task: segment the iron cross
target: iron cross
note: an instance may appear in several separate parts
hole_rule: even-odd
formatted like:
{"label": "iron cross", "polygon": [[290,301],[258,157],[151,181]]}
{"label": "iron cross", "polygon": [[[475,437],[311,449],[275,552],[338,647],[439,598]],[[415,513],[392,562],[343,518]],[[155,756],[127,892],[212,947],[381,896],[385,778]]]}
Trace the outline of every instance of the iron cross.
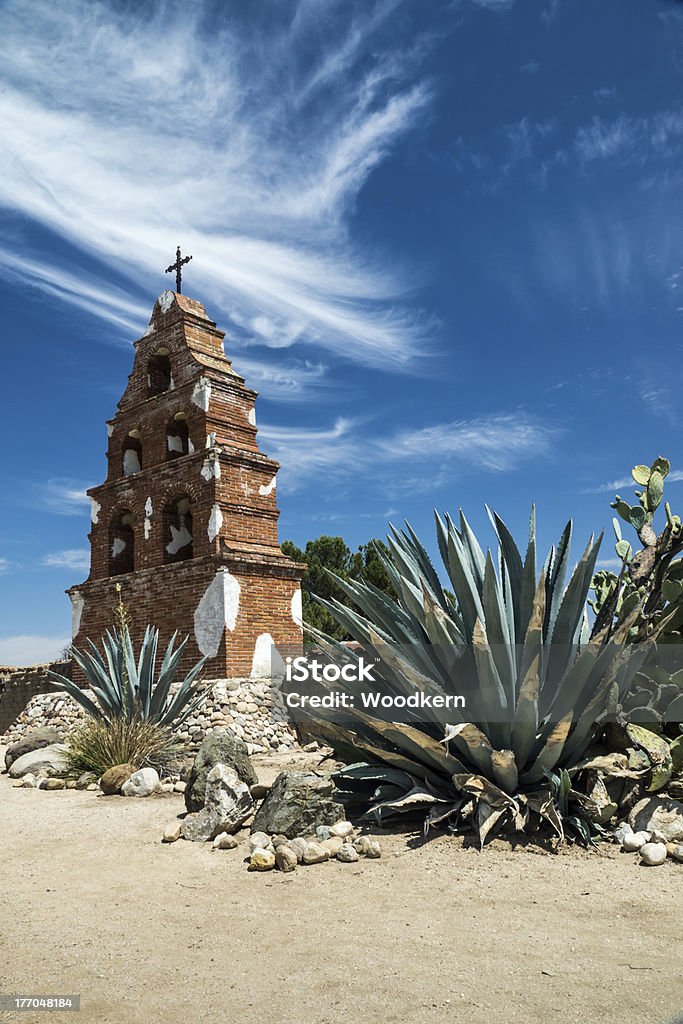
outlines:
{"label": "iron cross", "polygon": [[175,271],[176,275],[176,291],[179,295],[181,292],[181,283],[182,277],[181,270],[182,266],[188,263],[192,259],[191,255],[181,258],[181,250],[178,245],[176,253],[176,262],[168,267],[165,272],[168,273]]}

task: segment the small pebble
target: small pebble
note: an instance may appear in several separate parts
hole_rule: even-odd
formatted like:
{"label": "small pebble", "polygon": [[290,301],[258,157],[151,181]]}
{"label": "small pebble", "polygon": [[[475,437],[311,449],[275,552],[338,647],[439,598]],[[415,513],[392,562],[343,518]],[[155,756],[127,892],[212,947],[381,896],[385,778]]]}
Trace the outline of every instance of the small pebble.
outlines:
{"label": "small pebble", "polygon": [[361,856],[365,856],[372,841],[369,836],[364,835],[357,838],[353,843],[354,847]]}
{"label": "small pebble", "polygon": [[93,792],[98,792],[99,790],[99,785],[96,783],[91,783],[86,786],[86,791]]}
{"label": "small pebble", "polygon": [[57,778],[49,778],[39,787],[49,791],[64,790],[65,788],[65,780]]}
{"label": "small pebble", "polygon": [[351,843],[343,843],[335,856],[337,860],[344,863],[352,863],[359,860],[359,854],[358,852]]}
{"label": "small pebble", "polygon": [[667,851],[670,857],[679,862],[683,862],[683,843],[667,843]]}
{"label": "small pebble", "polygon": [[24,782],[23,778],[20,778],[13,780],[12,785],[13,788],[22,788],[24,784]]}
{"label": "small pebble", "polygon": [[173,789],[176,793],[184,793],[186,789],[186,782],[182,781],[179,781],[174,784]]}
{"label": "small pebble", "polygon": [[626,821],[624,821],[615,829],[614,836],[615,841],[622,845],[624,840],[627,835],[633,835],[633,830],[630,824]]}
{"label": "small pebble", "polygon": [[23,784],[22,788],[37,788],[38,781],[35,775],[31,773],[27,773],[26,775],[22,777],[21,781]]}
{"label": "small pebble", "polygon": [[250,834],[249,843],[249,847],[252,852],[257,849],[269,849],[272,845],[270,836],[263,832],[254,832]]}
{"label": "small pebble", "polygon": [[295,852],[299,864],[303,863],[303,857],[304,851],[307,845],[307,841],[300,836],[289,841],[288,846]]}
{"label": "small pebble", "polygon": [[214,839],[212,845],[213,849],[224,850],[228,850],[235,849],[239,844],[239,843],[235,836],[225,832],[223,832]]}
{"label": "small pebble", "polygon": [[181,823],[178,821],[173,821],[168,823],[164,828],[162,842],[167,843],[172,843],[180,839],[181,833]]}
{"label": "small pebble", "polygon": [[330,827],[330,834],[333,836],[337,836],[343,838],[350,836],[354,830],[352,823],[348,821],[340,821]]}
{"label": "small pebble", "polygon": [[278,869],[286,873],[294,871],[298,863],[298,857],[296,852],[288,844],[281,844],[276,848],[275,857],[275,862]]}
{"label": "small pebble", "polygon": [[640,853],[641,861],[647,865],[656,866],[663,864],[666,859],[667,853],[666,844],[649,842],[640,847]]}
{"label": "small pebble", "polygon": [[253,871],[267,871],[272,870],[275,866],[275,854],[269,850],[261,848],[257,848],[252,851],[249,864],[248,870]]}
{"label": "small pebble", "polygon": [[366,852],[366,857],[369,859],[381,859],[381,848],[379,842],[375,840],[370,842]]}
{"label": "small pebble", "polygon": [[315,833],[318,840],[323,841],[329,840],[333,834],[331,830],[330,826],[324,825],[320,825],[315,828]]}
{"label": "small pebble", "polygon": [[645,831],[641,831],[625,835],[622,844],[622,848],[627,852],[635,852],[641,849],[641,847],[648,843],[650,838],[650,833]]}
{"label": "small pebble", "polygon": [[284,835],[280,834],[275,834],[277,835],[273,835],[270,841],[274,849],[276,849],[280,846],[289,842],[288,838]]}
{"label": "small pebble", "polygon": [[307,865],[321,863],[327,861],[330,857],[329,852],[318,843],[314,842],[307,843],[303,852],[303,863]]}
{"label": "small pebble", "polygon": [[321,841],[320,845],[323,849],[327,850],[331,858],[336,856],[344,843],[344,840],[340,837],[333,836],[328,839]]}

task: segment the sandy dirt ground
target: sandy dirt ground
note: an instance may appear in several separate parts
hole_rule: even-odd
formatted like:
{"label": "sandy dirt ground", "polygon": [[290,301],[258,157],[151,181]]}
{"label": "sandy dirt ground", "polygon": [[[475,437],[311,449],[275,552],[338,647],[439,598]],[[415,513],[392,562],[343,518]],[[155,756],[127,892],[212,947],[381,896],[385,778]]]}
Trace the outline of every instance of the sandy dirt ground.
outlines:
{"label": "sandy dirt ground", "polygon": [[[382,835],[382,860],[300,867],[294,874],[251,874],[245,868],[246,842],[234,851],[212,852],[208,846],[183,842],[161,845],[162,826],[185,809],[176,794],[138,800],[81,792],[14,789],[6,775],[0,777],[2,891],[0,898],[0,993],[81,994],[81,1012],[1,1013],[0,1021],[85,1024],[186,1024],[227,1021],[237,1024],[396,1024],[451,1021],[494,1024],[646,1021],[651,1024],[673,1020],[683,1011],[683,868],[670,863],[649,869],[611,847],[599,855],[568,849],[557,856],[496,841],[481,854],[455,837],[441,836],[426,843],[405,834]],[[269,781],[289,760],[258,765],[262,781]]]}

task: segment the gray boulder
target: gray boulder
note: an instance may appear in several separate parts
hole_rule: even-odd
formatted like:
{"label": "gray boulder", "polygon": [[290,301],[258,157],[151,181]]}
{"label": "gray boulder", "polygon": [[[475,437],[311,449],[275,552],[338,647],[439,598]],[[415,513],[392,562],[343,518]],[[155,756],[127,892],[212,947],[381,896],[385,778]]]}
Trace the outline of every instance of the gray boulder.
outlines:
{"label": "gray boulder", "polygon": [[8,772],[12,763],[25,754],[37,749],[56,744],[62,739],[61,735],[57,729],[50,727],[41,727],[27,732],[21,739],[7,747],[5,754],[5,767]]}
{"label": "gray boulder", "polygon": [[253,811],[253,800],[249,791],[249,787],[232,768],[219,764],[210,769],[206,781],[205,792],[206,804],[196,813],[189,814],[180,825],[183,838],[196,842],[205,842],[213,839],[221,833],[235,834]]}
{"label": "gray boulder", "polygon": [[258,779],[249,757],[246,744],[238,737],[227,730],[216,730],[204,737],[186,781],[185,804],[189,812],[199,811],[205,804],[205,793],[208,774],[218,763],[231,768],[248,787],[258,784]]}
{"label": "gray boulder", "polygon": [[334,799],[335,787],[331,780],[319,777],[311,773],[292,771],[280,773],[255,816],[251,831],[262,831],[270,835],[281,834],[290,839],[303,835],[313,834],[319,825],[332,825],[345,817],[343,806]]}
{"label": "gray boulder", "polygon": [[65,752],[66,748],[61,744],[52,744],[25,753],[12,762],[9,771],[10,778],[20,778],[29,773],[35,774],[41,771],[47,774],[53,774],[66,770]]}
{"label": "gray boulder", "polygon": [[635,831],[657,832],[661,834],[665,842],[678,843],[683,841],[683,803],[668,797],[656,795],[643,799],[636,804],[629,816],[629,822]]}

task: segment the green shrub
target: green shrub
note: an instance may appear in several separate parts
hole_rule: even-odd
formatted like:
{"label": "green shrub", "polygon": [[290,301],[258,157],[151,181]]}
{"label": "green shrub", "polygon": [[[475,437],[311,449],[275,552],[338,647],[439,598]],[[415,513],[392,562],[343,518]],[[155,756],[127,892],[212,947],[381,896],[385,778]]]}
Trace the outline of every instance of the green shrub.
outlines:
{"label": "green shrub", "polygon": [[182,751],[181,745],[176,741],[170,728],[158,724],[148,719],[121,716],[109,721],[103,718],[91,718],[69,735],[65,757],[67,763],[66,774],[74,777],[90,771],[100,777],[107,769],[120,764],[131,764],[137,769],[149,766],[161,771],[171,768],[178,759]]}

